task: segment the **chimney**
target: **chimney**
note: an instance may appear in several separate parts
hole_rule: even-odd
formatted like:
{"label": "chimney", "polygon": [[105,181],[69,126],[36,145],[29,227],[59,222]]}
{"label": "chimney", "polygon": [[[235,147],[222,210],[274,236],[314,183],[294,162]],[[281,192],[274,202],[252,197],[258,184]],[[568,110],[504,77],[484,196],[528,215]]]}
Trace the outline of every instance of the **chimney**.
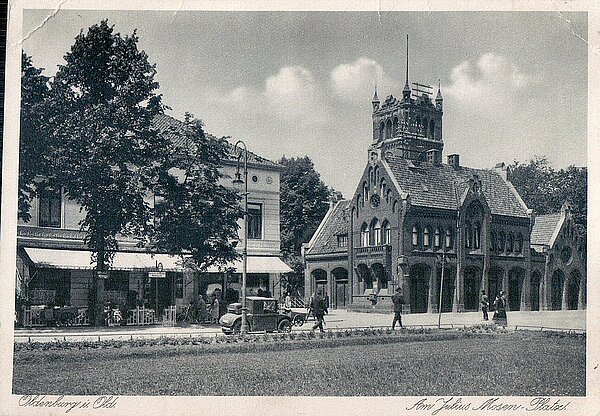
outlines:
{"label": "chimney", "polygon": [[441,153],[439,150],[435,149],[431,149],[426,152],[426,159],[428,164],[437,165],[441,164]]}
{"label": "chimney", "polygon": [[448,164],[450,165],[456,169],[460,167],[459,159],[459,155],[457,154],[452,154],[447,156]]}

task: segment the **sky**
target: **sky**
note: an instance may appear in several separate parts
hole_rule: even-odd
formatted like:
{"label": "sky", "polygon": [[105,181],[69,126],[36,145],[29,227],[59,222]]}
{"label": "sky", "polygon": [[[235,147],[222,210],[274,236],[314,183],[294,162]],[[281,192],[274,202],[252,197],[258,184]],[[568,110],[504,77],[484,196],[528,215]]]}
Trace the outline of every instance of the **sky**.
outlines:
{"label": "sky", "polygon": [[187,111],[204,122],[207,133],[244,140],[251,151],[272,160],[309,155],[325,183],[350,198],[367,162],[367,151],[372,139],[371,100],[376,83],[381,101],[390,94],[401,98],[406,68],[406,34],[410,39],[409,81],[441,87],[444,103],[443,131],[444,155],[459,153],[462,165],[489,169],[499,162],[527,161],[536,156],[546,156],[553,167],[587,166],[587,13],[546,12],[303,12],[109,11],[61,10],[42,24],[50,11],[25,10],[23,22],[24,49],[36,66],[45,68],[45,75],[54,75],[78,33],[106,18],[124,36],[137,29],[139,48],[145,50],[156,69],[163,102],[171,108],[167,113],[181,120]]}

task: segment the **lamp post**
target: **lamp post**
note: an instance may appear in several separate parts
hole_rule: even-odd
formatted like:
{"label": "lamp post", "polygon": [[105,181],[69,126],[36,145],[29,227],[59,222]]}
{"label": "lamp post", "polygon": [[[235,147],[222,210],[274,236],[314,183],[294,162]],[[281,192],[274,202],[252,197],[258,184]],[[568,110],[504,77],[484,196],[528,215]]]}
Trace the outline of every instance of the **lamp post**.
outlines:
{"label": "lamp post", "polygon": [[240,330],[241,335],[247,334],[248,330],[246,295],[247,273],[247,252],[248,220],[248,171],[247,167],[248,157],[247,148],[245,144],[242,140],[238,140],[233,147],[237,150],[240,143],[243,147],[243,152],[244,160],[243,169],[244,179],[242,180],[240,172],[242,155],[241,148],[239,154],[237,157],[237,169],[233,183],[236,188],[241,187],[242,183],[244,186],[244,208],[243,212],[244,224],[243,249],[242,255],[243,259],[242,286],[242,322]]}

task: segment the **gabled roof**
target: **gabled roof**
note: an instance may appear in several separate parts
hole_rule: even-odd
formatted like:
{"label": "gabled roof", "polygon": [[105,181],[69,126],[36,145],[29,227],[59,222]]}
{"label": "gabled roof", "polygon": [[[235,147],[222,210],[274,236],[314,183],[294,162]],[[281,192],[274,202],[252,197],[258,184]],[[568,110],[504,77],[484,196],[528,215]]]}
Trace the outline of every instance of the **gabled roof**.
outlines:
{"label": "gabled roof", "polygon": [[347,253],[347,247],[338,247],[337,240],[337,235],[347,235],[348,231],[348,226],[345,217],[348,215],[347,210],[350,204],[349,200],[340,200],[328,212],[311,240],[307,254],[310,255],[320,254]]}
{"label": "gabled roof", "polygon": [[543,245],[552,246],[552,238],[555,233],[557,228],[561,226],[561,212],[536,216],[534,225],[531,232],[531,245]]}
{"label": "gabled roof", "polygon": [[389,155],[383,163],[387,163],[399,187],[399,192],[407,192],[410,196],[412,205],[453,210],[458,210],[461,197],[468,188],[470,179],[477,175],[481,181],[481,187],[492,214],[528,218],[527,208],[510,183],[504,180],[499,173],[486,169],[477,169],[460,166],[456,168],[447,164],[434,165],[423,162],[417,162],[397,156]]}
{"label": "gabled roof", "polygon": [[[183,122],[165,114],[157,114],[153,121],[153,125],[164,135],[170,139],[176,146],[185,146],[184,140],[180,133],[183,133],[185,126]],[[263,167],[274,169],[282,169],[281,165],[259,156],[252,152],[248,151],[248,164]],[[237,161],[237,156],[240,151],[235,149],[233,144],[228,142],[230,153],[228,161]],[[206,134],[207,137],[215,137],[214,135]]]}

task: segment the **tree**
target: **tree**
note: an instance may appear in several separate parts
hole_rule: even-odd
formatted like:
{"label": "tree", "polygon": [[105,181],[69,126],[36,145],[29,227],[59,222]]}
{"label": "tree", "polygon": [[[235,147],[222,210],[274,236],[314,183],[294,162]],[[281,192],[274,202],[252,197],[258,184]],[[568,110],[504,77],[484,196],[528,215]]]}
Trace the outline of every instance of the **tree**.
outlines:
{"label": "tree", "polygon": [[570,166],[566,169],[555,171],[549,164],[545,157],[538,157],[525,164],[515,161],[512,167],[511,181],[528,207],[533,209],[536,214],[546,214],[560,211],[565,200],[569,199],[573,204],[573,211],[575,222],[585,229],[587,221],[587,167]]}
{"label": "tree", "polygon": [[32,199],[37,193],[35,182],[36,177],[48,174],[47,168],[51,145],[46,129],[48,113],[46,107],[49,94],[49,78],[42,75],[43,69],[34,67],[31,58],[23,52],[22,57],[21,86],[21,107],[19,173],[18,206],[18,218],[28,221],[30,220],[30,211]]}
{"label": "tree", "polygon": [[205,135],[200,121],[193,119],[193,115],[187,114],[182,128],[173,131],[175,147],[172,154],[164,160],[155,192],[159,200],[156,211],[157,219],[155,241],[157,249],[173,254],[189,253],[200,270],[205,270],[212,265],[229,263],[239,257],[234,247],[238,239],[238,220],[242,215],[238,193],[234,190],[218,183],[222,176],[220,171],[221,161],[228,157],[230,146],[225,139],[219,139]]}
{"label": "tree", "polygon": [[295,270],[286,276],[289,286],[303,286],[303,263],[301,259],[301,251],[302,243],[308,242],[316,230],[328,210],[328,203],[333,191],[324,184],[312,161],[308,156],[288,159],[284,156],[277,162],[285,167],[281,177],[280,194],[281,240],[282,252],[287,263]]}
{"label": "tree", "polygon": [[[146,53],[137,48],[138,38],[135,31],[129,36],[121,37],[105,20],[78,35],[70,51],[64,57],[66,63],[60,66],[52,84],[47,120],[53,145],[51,175],[47,180],[47,186],[63,191],[67,197],[77,202],[85,214],[80,227],[86,232],[85,242],[92,251],[97,270],[102,271],[111,263],[114,253],[118,248],[117,235],[131,236],[143,242],[149,232],[151,211],[146,198],[157,175],[163,153],[169,146],[168,140],[152,127],[152,119],[163,110],[160,95],[155,94],[159,84],[154,79],[155,67],[149,63]],[[102,285],[95,274],[93,281],[92,309],[98,324]]]}

